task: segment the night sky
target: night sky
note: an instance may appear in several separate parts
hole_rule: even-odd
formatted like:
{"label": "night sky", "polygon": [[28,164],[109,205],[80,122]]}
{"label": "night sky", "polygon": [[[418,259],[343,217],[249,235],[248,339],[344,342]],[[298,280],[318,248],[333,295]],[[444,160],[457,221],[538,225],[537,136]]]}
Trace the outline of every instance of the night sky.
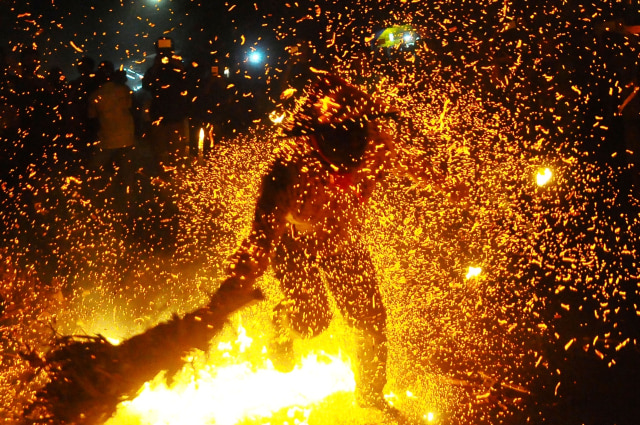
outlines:
{"label": "night sky", "polygon": [[[335,5],[330,2],[309,2],[281,3],[276,1],[240,2],[172,0],[145,0],[141,1],[93,0],[86,1],[64,0],[46,1],[3,1],[0,5],[0,45],[5,52],[18,50],[22,47],[36,44],[46,67],[59,66],[72,78],[75,72],[71,66],[85,54],[99,60],[108,60],[139,71],[147,67],[144,63],[145,58],[153,53],[153,43],[159,37],[168,36],[174,39],[177,52],[188,60],[235,62],[249,46],[272,48],[277,40],[286,43],[288,37],[302,36],[318,39],[318,32],[332,35],[338,32],[341,25],[356,21],[361,23],[364,35],[382,27],[385,7],[374,3],[353,9],[349,4]],[[357,40],[362,41],[362,33]]]}
{"label": "night sky", "polygon": [[146,56],[153,53],[153,41],[161,36],[170,36],[176,41],[176,50],[189,60],[219,61],[229,55],[232,63],[235,55],[241,56],[242,48],[264,44],[270,45],[277,39],[286,43],[298,36],[325,41],[335,37],[342,46],[356,46],[375,31],[393,23],[409,22],[422,27],[431,49],[442,47],[452,55],[461,43],[467,46],[490,43],[496,34],[513,20],[537,37],[561,37],[574,30],[587,32],[595,26],[619,17],[633,25],[639,16],[624,1],[584,3],[548,0],[544,1],[523,0],[507,3],[496,1],[466,2],[432,1],[427,5],[402,0],[388,1],[360,1],[355,8],[353,2],[311,1],[284,2],[272,1],[243,2],[180,0],[92,0],[84,1],[66,0],[34,1],[3,0],[0,4],[0,46],[5,52],[36,43],[47,66],[60,66],[73,78],[72,64],[83,55],[111,61],[139,71]]}
{"label": "night sky", "polygon": [[85,55],[93,57],[98,60],[109,60],[127,67],[134,67],[144,61],[146,56],[153,53],[153,43],[158,37],[167,36],[174,38],[178,52],[188,52],[189,56],[205,55],[209,52],[215,52],[218,47],[213,45],[216,37],[212,30],[204,32],[203,21],[207,22],[207,27],[226,34],[229,41],[233,24],[226,13],[227,9],[221,2],[206,2],[207,7],[191,2],[167,1],[83,1],[63,0],[48,2],[14,2],[13,6],[3,1],[2,8],[3,48],[7,51],[22,45],[36,44],[48,66],[60,66],[68,73],[72,72],[70,66],[76,60]]}

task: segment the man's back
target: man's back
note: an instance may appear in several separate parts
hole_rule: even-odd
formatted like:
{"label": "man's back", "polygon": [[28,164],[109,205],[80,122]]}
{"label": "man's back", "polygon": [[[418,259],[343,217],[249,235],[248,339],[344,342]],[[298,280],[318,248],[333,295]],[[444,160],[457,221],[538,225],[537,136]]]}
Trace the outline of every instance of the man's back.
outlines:
{"label": "man's back", "polygon": [[143,81],[143,87],[151,93],[152,97],[150,112],[151,120],[156,121],[162,118],[162,121],[177,122],[183,120],[187,115],[187,109],[189,102],[186,72],[182,63],[175,60],[167,60],[166,63],[159,61],[145,73]]}

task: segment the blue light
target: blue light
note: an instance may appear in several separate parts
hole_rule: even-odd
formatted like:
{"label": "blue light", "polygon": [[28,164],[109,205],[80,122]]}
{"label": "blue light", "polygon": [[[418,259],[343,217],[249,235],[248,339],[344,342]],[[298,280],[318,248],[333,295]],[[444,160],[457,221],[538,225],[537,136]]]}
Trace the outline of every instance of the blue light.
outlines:
{"label": "blue light", "polygon": [[261,52],[257,51],[254,51],[250,53],[248,58],[249,62],[253,63],[254,64],[258,64],[262,62],[262,56]]}

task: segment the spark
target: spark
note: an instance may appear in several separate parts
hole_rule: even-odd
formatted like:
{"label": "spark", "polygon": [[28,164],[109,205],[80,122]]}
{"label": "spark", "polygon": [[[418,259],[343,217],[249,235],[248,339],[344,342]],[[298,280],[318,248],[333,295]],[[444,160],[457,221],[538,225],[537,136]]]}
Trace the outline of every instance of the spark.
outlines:
{"label": "spark", "polygon": [[70,44],[74,49],[75,50],[80,53],[83,53],[83,50],[75,44],[73,40],[72,41],[71,39]]}

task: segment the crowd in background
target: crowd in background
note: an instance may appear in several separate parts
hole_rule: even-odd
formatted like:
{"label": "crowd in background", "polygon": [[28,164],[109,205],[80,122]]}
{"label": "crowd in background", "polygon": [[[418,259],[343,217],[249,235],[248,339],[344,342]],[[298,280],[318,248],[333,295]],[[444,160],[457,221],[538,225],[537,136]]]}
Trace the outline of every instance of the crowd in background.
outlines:
{"label": "crowd in background", "polygon": [[35,166],[41,171],[56,171],[74,172],[80,167],[99,169],[112,168],[132,162],[131,154],[126,152],[135,148],[141,151],[136,160],[143,161],[150,167],[172,163],[179,156],[196,153],[197,146],[188,142],[194,138],[194,128],[204,125],[216,125],[217,136],[234,132],[238,128],[237,121],[231,122],[229,110],[235,112],[232,98],[226,95],[222,77],[207,71],[195,61],[187,66],[171,49],[158,48],[154,63],[146,72],[143,89],[133,92],[124,68],[107,60],[98,63],[90,56],[82,57],[75,66],[79,75],[69,80],[58,66],[45,70],[41,65],[38,51],[32,47],[21,51],[1,55],[0,62],[2,80],[0,84],[1,112],[0,131],[3,167],[3,179],[18,179]]}

